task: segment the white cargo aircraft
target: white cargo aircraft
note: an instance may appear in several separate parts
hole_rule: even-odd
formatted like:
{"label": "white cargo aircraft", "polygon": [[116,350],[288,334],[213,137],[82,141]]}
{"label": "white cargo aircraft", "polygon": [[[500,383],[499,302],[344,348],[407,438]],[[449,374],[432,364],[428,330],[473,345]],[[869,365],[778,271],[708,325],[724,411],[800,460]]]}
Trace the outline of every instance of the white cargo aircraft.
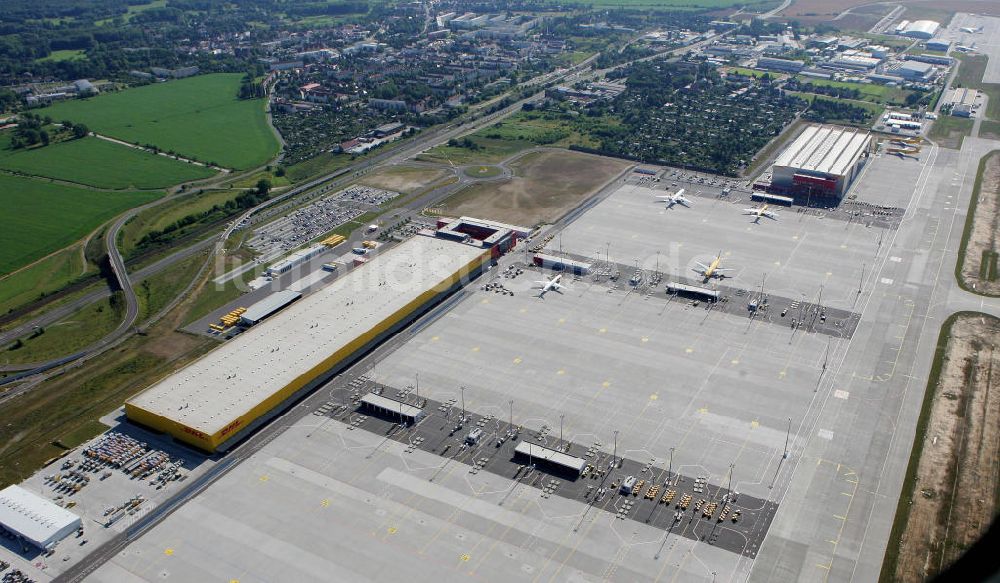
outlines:
{"label": "white cargo aircraft", "polygon": [[658,196],[657,199],[666,203],[666,208],[671,208],[675,205],[680,204],[687,207],[694,205],[689,199],[684,196],[685,189],[679,189],[676,193],[666,196]]}
{"label": "white cargo aircraft", "polygon": [[565,287],[559,283],[561,279],[562,275],[560,274],[555,276],[551,279],[546,281],[536,281],[537,287],[541,290],[537,297],[542,298],[549,291],[555,291],[561,294]]}
{"label": "white cargo aircraft", "polygon": [[692,269],[703,277],[707,281],[713,277],[716,277],[720,279],[727,277],[724,272],[732,271],[732,269],[720,267],[721,263],[721,249],[719,255],[707,266],[699,262],[695,261],[697,267]]}
{"label": "white cargo aircraft", "polygon": [[742,214],[748,215],[752,215],[755,217],[753,222],[758,223],[761,217],[765,217],[774,220],[778,220],[778,215],[772,211],[768,210],[769,205],[765,204],[760,207],[744,209]]}

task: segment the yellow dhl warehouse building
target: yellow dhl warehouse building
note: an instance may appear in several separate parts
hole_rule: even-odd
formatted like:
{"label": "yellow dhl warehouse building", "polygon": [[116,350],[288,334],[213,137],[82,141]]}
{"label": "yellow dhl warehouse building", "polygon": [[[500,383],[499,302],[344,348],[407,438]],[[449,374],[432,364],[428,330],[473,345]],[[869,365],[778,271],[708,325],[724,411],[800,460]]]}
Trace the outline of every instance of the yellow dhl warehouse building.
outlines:
{"label": "yellow dhl warehouse building", "polygon": [[479,274],[489,260],[488,251],[476,246],[418,235],[291,305],[287,310],[253,327],[184,368],[163,379],[125,404],[127,417],[134,422],[171,434],[174,438],[209,452],[222,451],[278,412],[282,405],[314,389],[358,356],[412,320],[467,279]]}

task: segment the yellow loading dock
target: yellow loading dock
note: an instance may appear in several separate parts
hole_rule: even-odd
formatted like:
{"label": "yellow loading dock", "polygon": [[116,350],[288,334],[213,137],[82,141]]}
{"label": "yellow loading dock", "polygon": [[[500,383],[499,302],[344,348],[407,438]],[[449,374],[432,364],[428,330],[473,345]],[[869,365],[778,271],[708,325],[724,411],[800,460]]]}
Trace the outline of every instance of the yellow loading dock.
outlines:
{"label": "yellow loading dock", "polygon": [[290,305],[284,312],[264,321],[191,364],[156,383],[126,403],[126,414],[131,421],[165,432],[182,441],[210,453],[225,448],[281,410],[281,406],[309,392],[380,341],[402,327],[481,270],[489,260],[488,252],[479,247],[418,235],[370,261],[365,269],[353,271],[322,289]]}

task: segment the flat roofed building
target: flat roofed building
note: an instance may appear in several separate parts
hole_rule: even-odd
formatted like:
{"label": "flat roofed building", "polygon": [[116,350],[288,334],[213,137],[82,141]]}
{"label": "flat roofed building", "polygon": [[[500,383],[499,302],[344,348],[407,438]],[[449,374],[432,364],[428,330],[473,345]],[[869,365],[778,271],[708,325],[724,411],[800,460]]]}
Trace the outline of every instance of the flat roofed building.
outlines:
{"label": "flat roofed building", "polygon": [[412,424],[423,417],[423,410],[418,407],[380,395],[369,393],[362,397],[361,402],[366,408],[375,412],[384,417],[402,422],[406,424]]}
{"label": "flat roofed building", "polygon": [[240,320],[241,324],[249,326],[255,325],[264,319],[272,315],[291,303],[302,297],[300,292],[289,290],[282,290],[269,295],[248,307],[246,311],[241,315]]}
{"label": "flat roofed building", "polygon": [[9,532],[25,541],[42,549],[49,549],[64,538],[81,527],[82,523],[80,517],[46,499],[16,485],[11,485],[0,492],[0,525]]}
{"label": "flat roofed building", "polygon": [[574,456],[537,444],[521,441],[515,448],[515,455],[536,465],[545,465],[554,472],[578,478],[586,465],[586,461],[581,458]]}
{"label": "flat roofed building", "polygon": [[871,137],[868,132],[833,126],[810,125],[778,157],[773,166],[771,185],[774,189],[794,195],[812,196],[843,197],[862,167],[871,144]]}
{"label": "flat roofed building", "polygon": [[126,412],[130,420],[167,433],[181,441],[210,452],[257,427],[289,401],[314,388],[352,358],[396,330],[468,278],[479,274],[489,255],[483,248],[430,237],[416,236],[369,261],[365,268],[352,271],[325,287],[295,302],[280,314],[267,319],[126,402]]}

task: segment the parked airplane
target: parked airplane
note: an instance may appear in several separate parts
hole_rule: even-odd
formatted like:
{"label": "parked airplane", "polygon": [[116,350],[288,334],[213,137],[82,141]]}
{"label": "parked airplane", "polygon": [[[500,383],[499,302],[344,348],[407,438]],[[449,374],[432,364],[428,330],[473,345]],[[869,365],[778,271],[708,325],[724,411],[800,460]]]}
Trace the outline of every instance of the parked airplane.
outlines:
{"label": "parked airplane", "polygon": [[551,280],[545,281],[536,281],[537,287],[541,290],[537,297],[543,297],[549,291],[555,291],[561,294],[565,287],[559,283],[561,279],[562,275],[560,274],[554,276]]}
{"label": "parked airplane", "polygon": [[762,216],[774,220],[778,220],[778,215],[772,211],[768,210],[769,205],[765,204],[762,207],[744,209],[742,214],[748,215],[752,215],[755,217],[753,222],[757,224]]}
{"label": "parked airplane", "polygon": [[978,26],[980,27],[961,27],[960,30],[961,32],[970,33],[978,33],[982,31],[983,30],[983,26]]}
{"label": "parked airplane", "polygon": [[657,196],[658,200],[666,202],[666,208],[672,208],[674,205],[679,204],[689,207],[694,204],[689,199],[684,196],[685,189],[679,189],[676,193],[666,196]]}
{"label": "parked airplane", "polygon": [[720,267],[721,263],[721,249],[718,256],[708,266],[696,261],[695,263],[698,267],[692,269],[697,273],[698,273],[707,281],[713,277],[716,277],[722,279],[726,277],[725,272],[732,271],[732,269]]}

